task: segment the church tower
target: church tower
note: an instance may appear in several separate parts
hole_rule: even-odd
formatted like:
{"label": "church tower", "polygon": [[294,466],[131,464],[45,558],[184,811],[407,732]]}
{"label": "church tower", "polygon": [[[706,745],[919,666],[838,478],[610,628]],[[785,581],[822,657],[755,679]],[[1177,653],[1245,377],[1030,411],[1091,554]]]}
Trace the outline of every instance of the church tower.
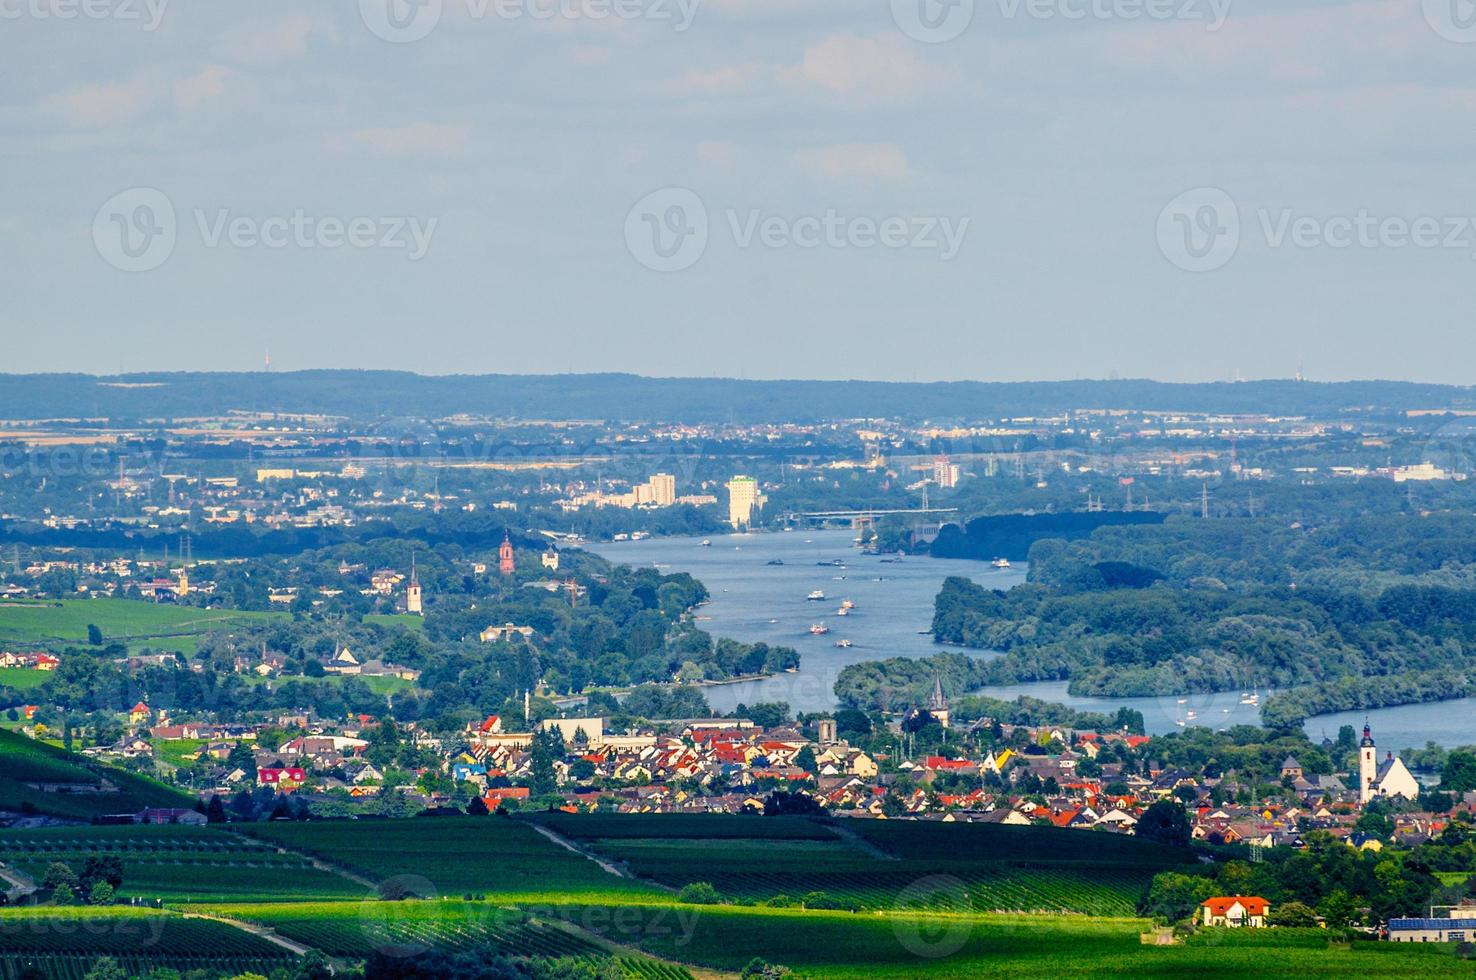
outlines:
{"label": "church tower", "polygon": [[419,583],[414,554],[412,554],[412,568],[406,594],[406,613],[416,615],[423,615],[423,602],[422,589]]}
{"label": "church tower", "polygon": [[504,576],[511,576],[515,571],[516,567],[514,551],[509,533],[505,531],[504,541],[499,549],[499,571]]}
{"label": "church tower", "polygon": [[935,682],[933,692],[929,700],[927,710],[945,730],[950,727],[950,714],[949,703],[943,693],[941,686],[941,679],[940,675],[935,675]]}
{"label": "church tower", "polygon": [[1367,804],[1375,795],[1375,783],[1378,768],[1376,748],[1370,727],[1366,722],[1360,747],[1359,770],[1359,787],[1360,803]]}

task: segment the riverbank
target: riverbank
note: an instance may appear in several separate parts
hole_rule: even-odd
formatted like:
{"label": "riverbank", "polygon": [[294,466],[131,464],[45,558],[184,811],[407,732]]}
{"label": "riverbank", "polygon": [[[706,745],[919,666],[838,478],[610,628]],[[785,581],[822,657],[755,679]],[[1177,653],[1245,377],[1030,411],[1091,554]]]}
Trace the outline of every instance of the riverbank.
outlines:
{"label": "riverbank", "polygon": [[[996,570],[988,562],[865,554],[855,547],[851,531],[839,530],[734,534],[711,537],[711,547],[702,547],[702,538],[650,538],[640,541],[587,546],[608,560],[689,573],[707,585],[711,599],[699,611],[699,625],[713,635],[795,648],[802,656],[799,670],[753,681],[729,683],[703,690],[716,711],[732,711],[738,704],[783,701],[796,711],[823,711],[835,709],[834,683],[842,666],[899,656],[921,658],[949,649],[984,658],[996,654],[934,643],[930,632],[934,599],[948,575],[964,575],[990,587],[1007,588],[1025,581],[1025,566]],[[815,625],[827,631],[817,636],[812,630]],[[854,604],[840,615],[846,600]]]}

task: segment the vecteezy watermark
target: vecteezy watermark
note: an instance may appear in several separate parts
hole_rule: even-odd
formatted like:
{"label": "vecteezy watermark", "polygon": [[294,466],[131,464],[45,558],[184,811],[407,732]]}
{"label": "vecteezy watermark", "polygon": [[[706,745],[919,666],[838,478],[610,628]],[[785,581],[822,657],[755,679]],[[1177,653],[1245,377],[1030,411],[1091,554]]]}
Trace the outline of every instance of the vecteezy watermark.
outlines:
{"label": "vecteezy watermark", "polygon": [[1476,43],[1476,0],[1422,0],[1423,11],[1426,20],[1433,30],[1444,39],[1457,43],[1468,44]]}
{"label": "vecteezy watermark", "polygon": [[[692,23],[703,0],[449,0],[463,5],[466,17],[475,21],[494,19],[508,21],[602,21],[611,20],[668,22],[676,32],[686,32]],[[426,37],[438,27],[445,11],[447,0],[359,0],[360,18],[371,32],[382,39],[394,43],[412,43]]]}
{"label": "vecteezy watermark", "polygon": [[1240,244],[1240,213],[1229,193],[1217,188],[1198,188],[1183,193],[1170,202],[1160,213],[1157,224],[1157,237],[1160,250],[1175,265],[1189,272],[1206,272],[1221,268],[1234,258]]}
{"label": "vecteezy watermark", "polygon": [[920,958],[939,959],[953,955],[966,945],[972,933],[973,921],[958,914],[973,911],[967,887],[961,880],[950,875],[930,875],[911,883],[899,894],[892,923],[895,937],[907,951]]}
{"label": "vecteezy watermark", "polygon": [[0,20],[46,20],[69,21],[81,19],[102,21],[108,20],[126,23],[137,23],[143,31],[154,31],[161,25],[170,0],[0,0]]}
{"label": "vecteezy watermark", "polygon": [[972,24],[975,14],[975,0],[891,0],[892,19],[904,33],[915,40],[925,43],[943,43],[960,37]]}
{"label": "vecteezy watermark", "polygon": [[[341,248],[403,250],[409,261],[419,261],[428,253],[439,219],[414,216],[343,217],[311,214],[301,207],[285,214],[262,216],[238,214],[227,208],[193,208],[190,213],[202,245],[207,248],[334,249]],[[159,189],[138,187],[122,191],[103,204],[95,214],[91,232],[98,254],[109,264],[125,272],[147,272],[162,266],[172,256],[181,230],[172,200]]]}
{"label": "vecteezy watermark", "polygon": [[[992,0],[999,19],[1076,22],[1091,20],[1123,22],[1152,21],[1205,23],[1207,31],[1219,31],[1228,19],[1234,0]],[[890,0],[893,20],[906,35],[925,43],[942,43],[956,39],[971,27],[976,17],[976,0]]]}
{"label": "vecteezy watermark", "polygon": [[[1466,251],[1476,259],[1476,217],[1425,215],[1411,217],[1378,214],[1364,207],[1350,214],[1326,216],[1303,213],[1293,208],[1258,208],[1252,225],[1268,248],[1328,249],[1337,251],[1355,249],[1402,250],[1406,249]],[[1190,272],[1213,272],[1232,261],[1242,244],[1244,232],[1240,209],[1227,192],[1217,188],[1200,188],[1180,194],[1161,211],[1156,228],[1160,250],[1175,266]]]}
{"label": "vecteezy watermark", "polygon": [[[727,231],[735,247],[772,249],[935,250],[941,261],[952,261],[962,249],[971,218],[933,215],[845,215],[832,207],[816,213],[793,216],[766,213],[762,208],[727,208],[716,227]],[[684,188],[665,188],[644,196],[627,214],[624,229],[626,247],[639,264],[658,272],[677,272],[693,267],[706,252],[713,229],[707,206],[695,192]]]}

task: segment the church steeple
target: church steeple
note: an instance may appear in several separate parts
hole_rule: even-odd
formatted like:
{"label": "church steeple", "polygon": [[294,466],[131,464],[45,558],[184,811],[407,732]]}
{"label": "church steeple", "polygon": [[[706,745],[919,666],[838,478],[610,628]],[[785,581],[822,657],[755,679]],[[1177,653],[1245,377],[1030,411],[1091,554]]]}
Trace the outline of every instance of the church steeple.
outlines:
{"label": "church steeple", "polygon": [[948,701],[941,686],[941,676],[935,673],[935,681],[932,694],[928,703],[928,711],[939,723],[945,729],[949,727],[950,711]]}
{"label": "church steeple", "polygon": [[515,554],[510,538],[510,533],[505,529],[503,542],[499,549],[499,571],[504,576],[511,576],[515,571],[516,567]]}

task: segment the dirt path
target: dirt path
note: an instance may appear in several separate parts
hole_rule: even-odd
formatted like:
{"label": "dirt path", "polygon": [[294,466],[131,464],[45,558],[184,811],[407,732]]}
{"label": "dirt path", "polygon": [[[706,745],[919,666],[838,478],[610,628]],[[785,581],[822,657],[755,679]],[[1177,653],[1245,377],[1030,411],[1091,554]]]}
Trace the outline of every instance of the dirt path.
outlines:
{"label": "dirt path", "polygon": [[290,951],[299,956],[305,956],[312,948],[281,936],[274,931],[263,926],[235,919],[193,912],[185,912],[182,917],[215,921],[255,935],[273,944]]}
{"label": "dirt path", "polygon": [[14,898],[20,898],[37,891],[37,885],[30,877],[17,870],[5,865],[0,865],[0,878],[15,887],[7,890]]}
{"label": "dirt path", "polygon": [[371,892],[378,892],[379,883],[341,866],[330,863],[308,853],[291,849],[279,844],[246,835],[232,834],[243,840],[256,844],[266,843],[275,849],[276,853],[294,855],[308,862],[314,869],[337,875],[362,886]]}
{"label": "dirt path", "polygon": [[570,851],[595,863],[608,873],[618,877],[630,880],[635,880],[635,876],[627,870],[581,847],[573,841],[538,823],[529,821],[529,825],[552,842]]}
{"label": "dirt path", "polygon": [[832,831],[852,845],[864,851],[869,855],[880,860],[891,861],[899,860],[895,856],[886,852],[850,828],[843,825],[843,821],[839,820],[828,825]]}

